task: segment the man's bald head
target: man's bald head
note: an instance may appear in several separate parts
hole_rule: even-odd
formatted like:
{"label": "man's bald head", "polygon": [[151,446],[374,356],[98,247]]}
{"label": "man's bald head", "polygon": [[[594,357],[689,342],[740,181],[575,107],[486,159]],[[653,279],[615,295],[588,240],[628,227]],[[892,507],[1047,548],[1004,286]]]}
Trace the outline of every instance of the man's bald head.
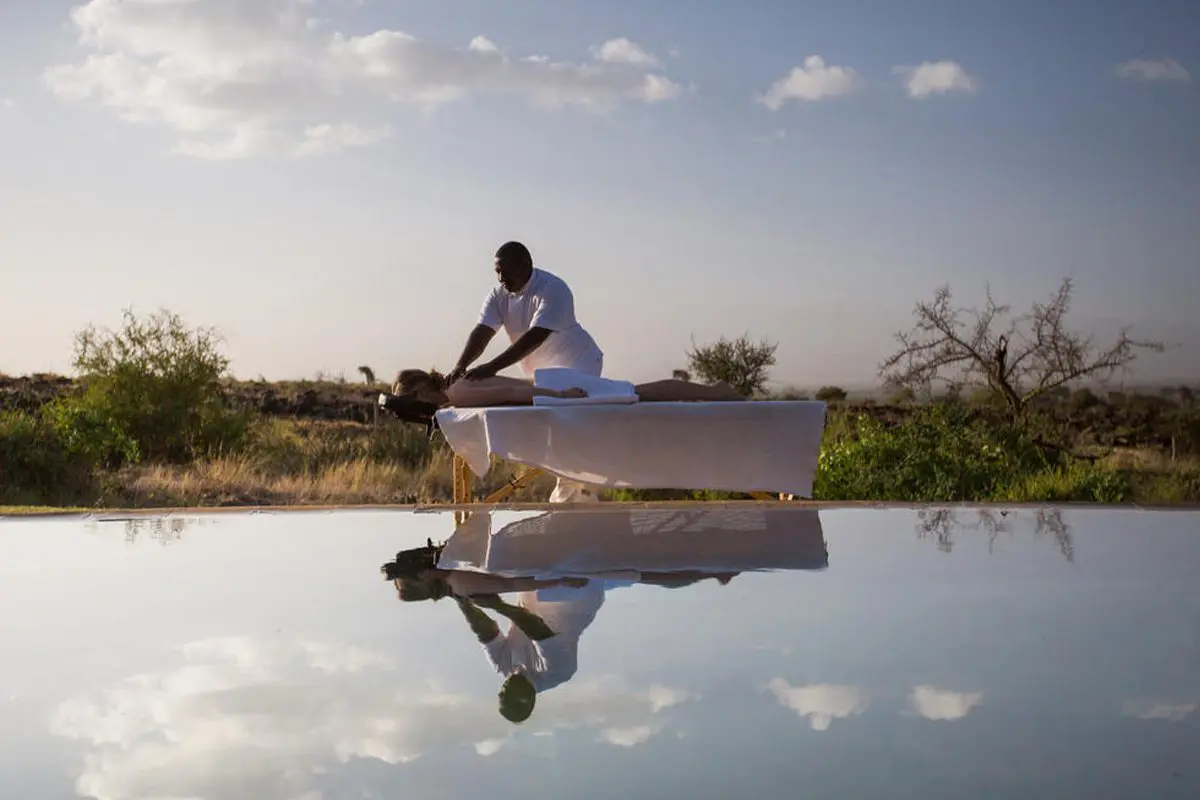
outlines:
{"label": "man's bald head", "polygon": [[517,241],[509,241],[500,246],[495,254],[495,271],[502,285],[510,292],[516,292],[525,286],[532,274],[533,264],[531,253],[525,245]]}

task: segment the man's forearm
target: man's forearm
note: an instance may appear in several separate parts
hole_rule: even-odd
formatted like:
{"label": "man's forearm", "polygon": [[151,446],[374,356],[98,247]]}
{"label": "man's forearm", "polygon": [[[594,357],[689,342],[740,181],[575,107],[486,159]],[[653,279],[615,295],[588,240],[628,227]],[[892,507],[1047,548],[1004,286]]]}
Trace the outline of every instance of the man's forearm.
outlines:
{"label": "man's forearm", "polygon": [[457,603],[473,632],[481,644],[486,644],[501,634],[499,626],[479,608],[472,603],[468,598],[456,598]]}
{"label": "man's forearm", "polygon": [[456,369],[464,370],[480,357],[496,332],[486,325],[479,324],[472,330],[456,365]]}
{"label": "man's forearm", "polygon": [[549,329],[539,328],[532,328],[521,336],[506,350],[489,363],[498,372],[507,368],[520,361],[544,343],[551,333]]}

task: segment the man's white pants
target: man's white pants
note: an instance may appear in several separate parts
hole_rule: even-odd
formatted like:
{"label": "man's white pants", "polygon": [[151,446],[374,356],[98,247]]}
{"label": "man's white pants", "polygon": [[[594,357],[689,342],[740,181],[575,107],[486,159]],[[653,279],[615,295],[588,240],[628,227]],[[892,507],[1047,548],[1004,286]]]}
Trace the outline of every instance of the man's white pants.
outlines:
{"label": "man's white pants", "polygon": [[[559,478],[556,483],[549,499],[550,503],[585,502],[594,502],[598,500],[598,495],[594,488],[585,483],[576,481]],[[561,366],[598,377],[602,377],[603,357]]]}

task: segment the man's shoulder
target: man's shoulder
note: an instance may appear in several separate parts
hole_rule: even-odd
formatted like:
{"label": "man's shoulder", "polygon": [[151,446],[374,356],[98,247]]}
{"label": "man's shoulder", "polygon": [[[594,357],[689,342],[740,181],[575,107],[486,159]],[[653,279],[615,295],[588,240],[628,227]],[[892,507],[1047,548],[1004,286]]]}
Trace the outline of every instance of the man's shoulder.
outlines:
{"label": "man's shoulder", "polygon": [[563,291],[570,292],[569,286],[562,278],[555,274],[537,266],[535,274],[538,279],[537,287],[540,292],[551,291]]}
{"label": "man's shoulder", "polygon": [[504,299],[507,293],[504,291],[503,286],[497,283],[490,289],[485,297],[485,301],[491,303],[497,302]]}

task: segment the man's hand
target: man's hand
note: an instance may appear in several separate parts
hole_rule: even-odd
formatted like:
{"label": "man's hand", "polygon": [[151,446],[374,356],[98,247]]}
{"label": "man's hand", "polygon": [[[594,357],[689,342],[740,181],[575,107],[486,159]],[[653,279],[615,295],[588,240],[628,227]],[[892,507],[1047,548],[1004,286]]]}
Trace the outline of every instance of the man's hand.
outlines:
{"label": "man's hand", "polygon": [[454,369],[447,377],[447,385],[455,383],[465,375],[470,364],[480,357],[495,334],[495,330],[487,325],[477,324],[471,333]]}
{"label": "man's hand", "polygon": [[534,327],[524,333],[507,349],[489,362],[465,373],[466,379],[479,379],[493,377],[499,372],[516,364],[543,344],[552,333],[549,329]]}
{"label": "man's hand", "polygon": [[476,367],[465,372],[462,376],[467,380],[479,380],[494,377],[499,370],[493,364],[489,362]]}

